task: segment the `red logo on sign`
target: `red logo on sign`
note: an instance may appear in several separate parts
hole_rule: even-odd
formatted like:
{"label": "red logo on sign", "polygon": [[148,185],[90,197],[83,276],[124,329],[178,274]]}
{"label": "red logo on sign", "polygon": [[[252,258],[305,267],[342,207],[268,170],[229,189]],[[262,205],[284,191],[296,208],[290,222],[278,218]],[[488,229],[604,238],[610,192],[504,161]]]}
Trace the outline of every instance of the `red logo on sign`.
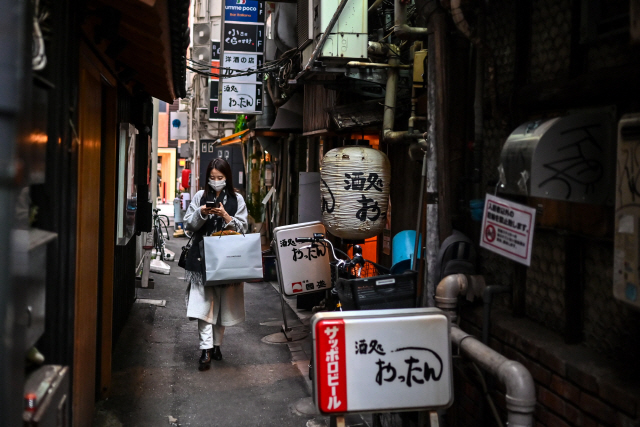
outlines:
{"label": "red logo on sign", "polygon": [[346,353],[345,338],[345,325],[343,320],[321,320],[316,325],[316,337],[317,383],[318,406],[322,413],[343,413],[347,411]]}
{"label": "red logo on sign", "polygon": [[485,234],[486,238],[489,242],[493,242],[495,240],[496,236],[496,232],[495,228],[491,225],[488,225],[485,230]]}
{"label": "red logo on sign", "polygon": [[302,283],[300,282],[294,282],[296,283],[292,283],[292,292],[294,293],[298,293],[303,291]]}

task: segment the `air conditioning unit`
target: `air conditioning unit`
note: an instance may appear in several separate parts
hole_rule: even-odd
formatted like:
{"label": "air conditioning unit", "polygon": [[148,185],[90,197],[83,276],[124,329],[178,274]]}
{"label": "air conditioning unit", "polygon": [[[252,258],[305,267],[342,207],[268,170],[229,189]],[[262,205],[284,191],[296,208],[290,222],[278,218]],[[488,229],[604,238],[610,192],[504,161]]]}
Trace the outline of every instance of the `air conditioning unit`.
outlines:
{"label": "air conditioning unit", "polygon": [[200,65],[206,66],[211,63],[211,46],[194,46],[192,56],[192,60],[196,61]]}
{"label": "air conditioning unit", "polygon": [[640,185],[640,164],[638,160],[640,151],[640,114],[624,115],[618,125],[617,169],[615,193],[616,197],[615,208],[615,224],[613,278],[613,293],[615,298],[640,309]]}
{"label": "air conditioning unit", "polygon": [[[319,61],[335,63],[343,63],[353,60],[360,60],[367,57],[368,37],[368,2],[364,0],[348,0],[349,2],[344,8],[338,20],[334,25],[318,57]],[[303,42],[305,37],[312,33],[312,41],[303,52],[303,64],[307,63],[320,38],[325,31],[335,12],[338,7],[340,0],[307,0],[309,7],[304,9],[302,2],[298,4],[298,17],[303,20],[306,13],[306,25],[298,20],[298,43]]]}
{"label": "air conditioning unit", "polygon": [[205,46],[210,44],[211,38],[211,27],[209,23],[198,23],[193,25],[193,42],[194,46]]}

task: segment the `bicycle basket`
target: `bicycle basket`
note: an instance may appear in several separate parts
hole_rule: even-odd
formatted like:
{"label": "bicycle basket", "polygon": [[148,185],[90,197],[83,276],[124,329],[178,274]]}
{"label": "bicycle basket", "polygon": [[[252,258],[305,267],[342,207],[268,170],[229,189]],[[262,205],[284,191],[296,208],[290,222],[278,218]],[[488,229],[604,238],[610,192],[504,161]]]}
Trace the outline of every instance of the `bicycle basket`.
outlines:
{"label": "bicycle basket", "polygon": [[356,278],[339,278],[336,282],[336,288],[343,310],[351,310],[407,308],[415,307],[415,300],[417,272],[408,270],[400,274],[386,274]]}

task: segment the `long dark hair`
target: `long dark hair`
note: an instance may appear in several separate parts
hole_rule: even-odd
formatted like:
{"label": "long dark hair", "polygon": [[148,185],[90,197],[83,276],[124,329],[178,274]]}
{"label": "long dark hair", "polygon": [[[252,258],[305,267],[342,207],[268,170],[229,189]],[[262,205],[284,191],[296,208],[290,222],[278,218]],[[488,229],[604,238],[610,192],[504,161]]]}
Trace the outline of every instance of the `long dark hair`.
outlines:
{"label": "long dark hair", "polygon": [[235,191],[238,191],[234,188],[233,181],[233,174],[229,164],[224,158],[215,158],[208,165],[206,173],[206,181],[204,185],[204,192],[205,200],[210,200],[208,196],[212,195],[211,199],[215,199],[215,191],[209,184],[210,174],[213,169],[216,169],[224,175],[226,180],[226,187],[221,191],[226,192],[228,197],[236,197]]}

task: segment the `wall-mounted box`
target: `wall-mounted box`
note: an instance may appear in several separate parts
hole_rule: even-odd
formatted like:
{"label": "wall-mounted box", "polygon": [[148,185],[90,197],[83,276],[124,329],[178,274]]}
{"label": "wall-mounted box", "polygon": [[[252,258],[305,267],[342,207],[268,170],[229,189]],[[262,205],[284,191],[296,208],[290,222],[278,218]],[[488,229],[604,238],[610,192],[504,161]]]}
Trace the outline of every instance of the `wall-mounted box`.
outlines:
{"label": "wall-mounted box", "polygon": [[500,189],[502,193],[536,197],[566,201],[596,204],[612,204],[615,162],[615,113],[610,108],[596,111],[572,114],[566,116],[523,123],[511,133],[504,145],[501,154],[500,178],[501,182]]}

